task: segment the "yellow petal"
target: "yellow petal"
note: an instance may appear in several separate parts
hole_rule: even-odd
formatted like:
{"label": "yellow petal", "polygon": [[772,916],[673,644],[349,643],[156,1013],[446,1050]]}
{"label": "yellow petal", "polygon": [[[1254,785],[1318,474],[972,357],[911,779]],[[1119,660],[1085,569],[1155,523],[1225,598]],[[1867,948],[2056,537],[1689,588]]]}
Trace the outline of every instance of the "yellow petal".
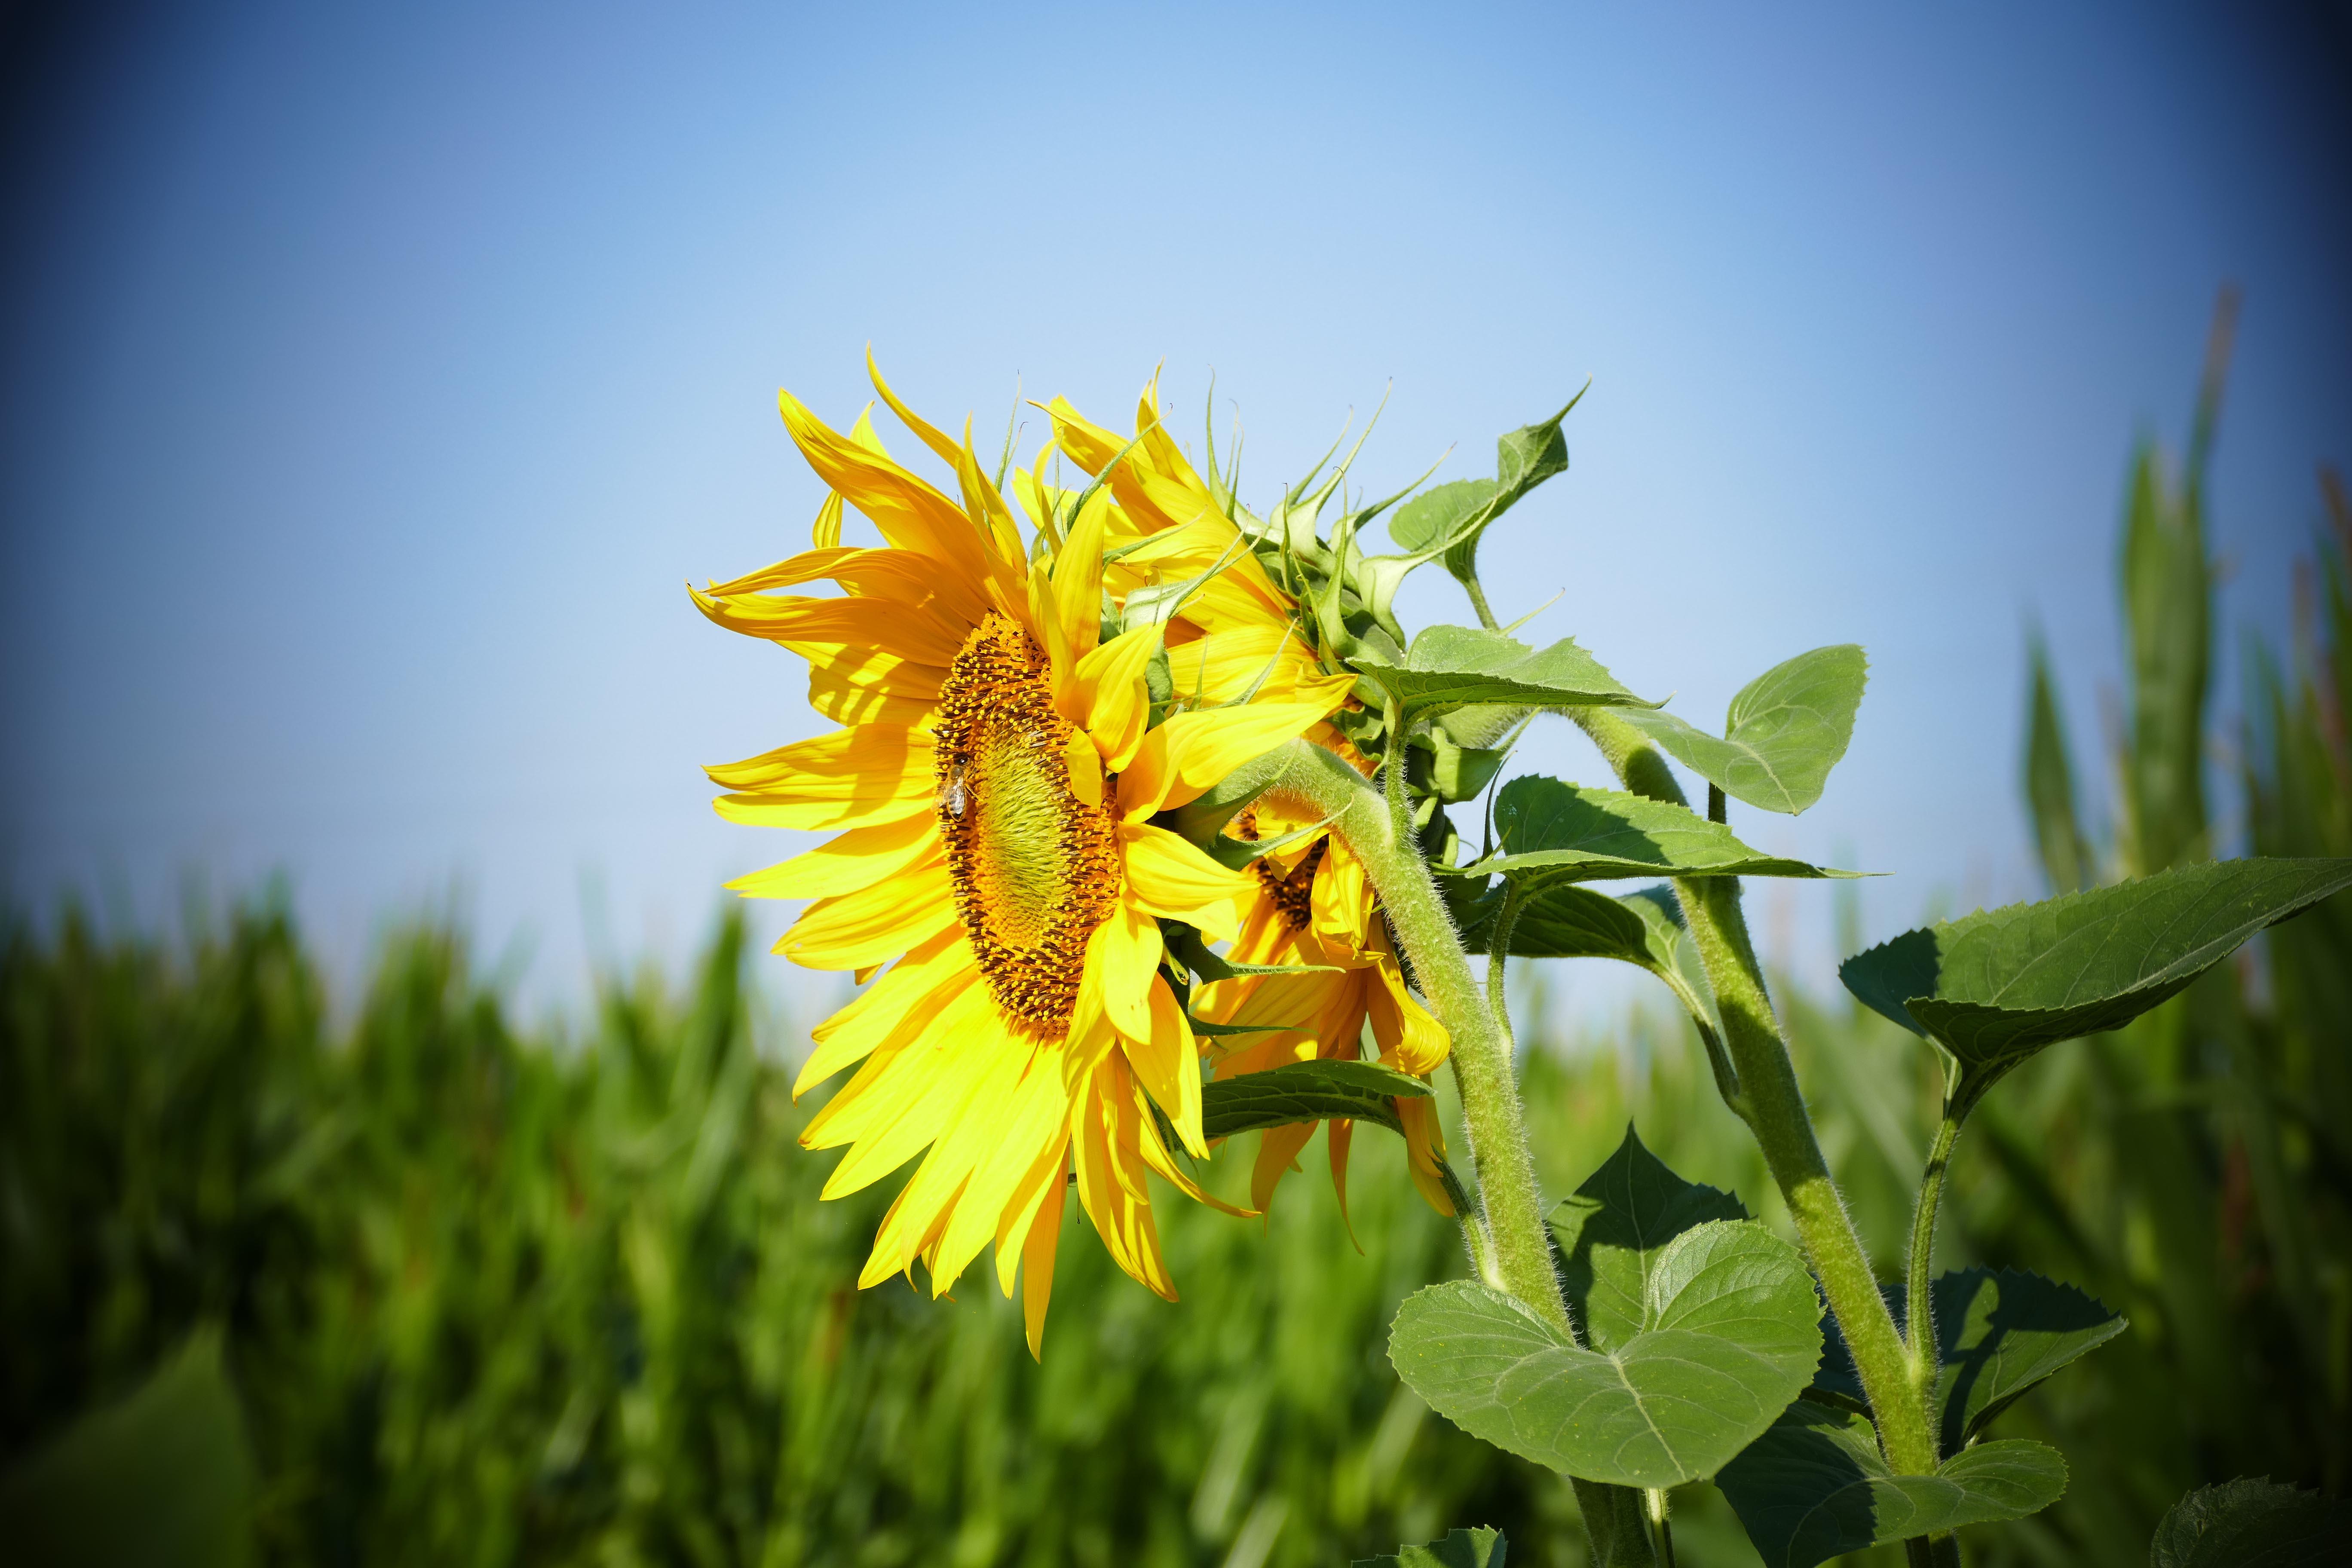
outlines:
{"label": "yellow petal", "polygon": [[793,439],[819,477],[868,518],[893,546],[926,552],[952,569],[948,575],[976,584],[981,581],[985,564],[978,533],[970,518],[930,485],[870,449],[833,431],[787,392],[779,391],[779,406]]}
{"label": "yellow petal", "polygon": [[844,511],[844,498],[837,492],[828,492],[812,528],[812,543],[821,549],[839,546]]}
{"label": "yellow petal", "polygon": [[1122,905],[1105,919],[1089,938],[1086,964],[1089,976],[1099,976],[1102,1011],[1115,1027],[1129,1040],[1149,1039],[1152,1030],[1150,996],[1163,948],[1158,927],[1139,911]]}
{"label": "yellow petal", "polygon": [[1098,643],[1101,609],[1103,536],[1107,508],[1090,505],[1073,525],[1068,537],[1052,563],[1052,581],[1062,626],[1071,640],[1074,655],[1080,658],[1093,651]]}
{"label": "yellow petal", "polygon": [[1311,704],[1254,704],[1246,706],[1177,714],[1147,734],[1120,781],[1119,806],[1129,821],[1145,820],[1160,810],[1186,804],[1244,763],[1301,734],[1322,719],[1322,711]]}
{"label": "yellow petal", "polygon": [[890,883],[814,902],[775,944],[775,952],[807,968],[832,970],[853,970],[895,959],[959,923],[944,860],[923,866]]}
{"label": "yellow petal", "polygon": [[1151,915],[1184,921],[1215,940],[1231,940],[1238,935],[1237,920],[1241,902],[1256,895],[1258,884],[1254,877],[1228,869],[1176,833],[1146,823],[1129,822],[1120,825],[1128,897],[1138,908]]}
{"label": "yellow petal", "polygon": [[1041,1047],[1003,1106],[986,1123],[973,1126],[971,1135],[982,1148],[938,1242],[931,1266],[936,1295],[953,1283],[998,1232],[1005,1209],[1043,1153],[1066,1139],[1069,1095],[1063,1082],[1058,1060],[1043,1059],[1059,1054]]}
{"label": "yellow petal", "polygon": [[824,898],[853,891],[901,874],[929,856],[943,853],[935,823],[912,816],[895,822],[852,830],[791,860],[735,879],[723,886],[743,897],[782,900]]}
{"label": "yellow petal", "polygon": [[1251,1180],[1251,1204],[1262,1211],[1269,1205],[1274,1192],[1283,1176],[1290,1171],[1297,1155],[1313,1134],[1317,1122],[1286,1124],[1264,1130]]}
{"label": "yellow petal", "polygon": [[1057,1167],[1045,1192],[1038,1213],[1031,1224],[1022,1245],[1023,1301],[1026,1341],[1034,1358],[1042,1362],[1042,1338],[1048,1308],[1067,1190],[1061,1167]]}
{"label": "yellow petal", "polygon": [[1063,716],[1092,736],[1108,772],[1119,773],[1129,765],[1145,739],[1150,702],[1144,674],[1160,642],[1160,627],[1150,626],[1132,628],[1092,650],[1077,661],[1070,685],[1056,694],[1056,707]]}
{"label": "yellow petal", "polygon": [[[1168,985],[1156,973],[1150,978],[1147,998],[1149,1024],[1144,1038],[1129,1037],[1123,1047],[1136,1079],[1176,1129],[1181,1142],[1197,1157],[1206,1158],[1208,1152],[1202,1127],[1202,1097],[1198,1055],[1192,1032]],[[1156,1146],[1156,1139],[1147,1138],[1147,1146]]]}
{"label": "yellow petal", "polygon": [[1000,1058],[1002,1030],[984,986],[967,986],[935,1015],[937,1027],[915,1030],[877,1048],[803,1129],[798,1142],[810,1150],[853,1143],[852,1152],[835,1172],[823,1193],[826,1198],[860,1188],[896,1168],[932,1141],[967,1094],[973,1078]]}
{"label": "yellow petal", "polygon": [[890,1052],[931,1025],[963,992],[979,983],[961,930],[950,930],[908,953],[882,978],[811,1033],[814,1047],[795,1079],[793,1093],[795,1100],[814,1085],[879,1051]]}

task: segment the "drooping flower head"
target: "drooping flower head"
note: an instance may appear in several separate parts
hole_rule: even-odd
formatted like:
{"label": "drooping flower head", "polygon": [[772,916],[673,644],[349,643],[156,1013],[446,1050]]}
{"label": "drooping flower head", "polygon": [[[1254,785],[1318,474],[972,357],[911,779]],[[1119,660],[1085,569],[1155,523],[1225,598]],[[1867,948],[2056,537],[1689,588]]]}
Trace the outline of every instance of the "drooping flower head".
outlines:
{"label": "drooping flower head", "polygon": [[[1118,503],[1108,531],[1116,552],[1108,591],[1126,604],[1158,594],[1166,579],[1186,580],[1217,560],[1235,560],[1207,589],[1186,595],[1167,624],[1169,667],[1173,688],[1212,704],[1252,694],[1350,706],[1351,675],[1328,672],[1311,640],[1311,619],[1281,577],[1279,524],[1262,524],[1201,474],[1162,428],[1154,384],[1139,398],[1134,437],[1120,437],[1088,421],[1064,399],[1053,401],[1054,446],[1088,474],[1101,476]],[[1210,1041],[1220,1078],[1316,1058],[1358,1059],[1367,1025],[1380,1062],[1417,1077],[1432,1073],[1448,1053],[1446,1033],[1408,988],[1363,866],[1340,840],[1270,802],[1245,812],[1236,825],[1244,837],[1286,843],[1250,864],[1265,896],[1247,905],[1228,957],[1240,963],[1313,966],[1314,973],[1228,979],[1202,988],[1193,1005],[1202,1020],[1251,1030]],[[1414,1183],[1439,1213],[1454,1213],[1441,1175],[1445,1146],[1432,1099],[1398,1098]],[[1262,1206],[1315,1130],[1311,1121],[1265,1129],[1252,1178],[1253,1202]],[[1326,1124],[1330,1170],[1343,1206],[1353,1123],[1334,1119]],[[1368,773],[1373,766],[1332,722],[1320,723],[1307,735]]]}
{"label": "drooping flower head", "polygon": [[[1153,704],[1147,679],[1165,632],[1151,617],[1104,619],[1108,497],[1048,508],[1027,540],[965,437],[954,441],[908,410],[876,374],[876,387],[902,420],[957,476],[958,500],[892,461],[865,418],[843,436],[784,393],[779,400],[791,437],[833,493],[816,524],[817,548],[693,595],[709,618],[806,658],[812,707],[842,729],[709,771],[730,820],[839,834],[823,847],[730,885],[747,895],[813,900],[777,948],[804,966],[855,972],[865,990],[819,1028],[794,1091],[856,1068],[803,1131],[806,1147],[848,1147],[823,1195],[856,1191],[923,1155],[881,1226],[860,1284],[872,1285],[924,1264],[935,1294],[944,1293],[988,1246],[1007,1295],[1020,1275],[1032,1352],[1041,1340],[1066,1194],[1070,1185],[1119,1266],[1164,1297],[1175,1294],[1159,1248],[1146,1173],[1213,1203],[1174,1163],[1159,1128],[1202,1156],[1200,1043],[1160,968],[1162,917],[1231,940],[1264,889],[1150,820],[1192,799],[1243,763],[1319,724],[1343,695],[1326,681],[1240,701]],[[879,549],[839,543],[845,502],[882,534]],[[838,595],[776,593],[824,580]]]}

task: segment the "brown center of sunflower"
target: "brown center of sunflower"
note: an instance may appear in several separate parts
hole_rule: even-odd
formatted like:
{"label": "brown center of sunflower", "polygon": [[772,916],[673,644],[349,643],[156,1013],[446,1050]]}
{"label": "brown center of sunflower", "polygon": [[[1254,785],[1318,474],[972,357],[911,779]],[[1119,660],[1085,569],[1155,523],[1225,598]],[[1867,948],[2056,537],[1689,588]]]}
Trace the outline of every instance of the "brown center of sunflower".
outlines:
{"label": "brown center of sunflower", "polygon": [[[1318,838],[1293,869],[1286,874],[1266,857],[1251,861],[1252,868],[1267,896],[1293,931],[1303,930],[1310,923],[1312,913],[1312,883],[1327,849],[1328,839]],[[1246,809],[1237,820],[1238,836],[1246,841],[1256,841],[1261,837],[1255,806]]]}
{"label": "brown center of sunflower", "polygon": [[955,902],[983,977],[1001,1010],[1046,1038],[1062,1035],[1076,1004],[1088,936],[1114,907],[1121,883],[1111,784],[1106,781],[1100,804],[1087,804],[1074,790],[1065,751],[1076,731],[1054,710],[1045,653],[1026,631],[992,609],[960,648],[943,685],[936,730],[939,786],[937,810]]}

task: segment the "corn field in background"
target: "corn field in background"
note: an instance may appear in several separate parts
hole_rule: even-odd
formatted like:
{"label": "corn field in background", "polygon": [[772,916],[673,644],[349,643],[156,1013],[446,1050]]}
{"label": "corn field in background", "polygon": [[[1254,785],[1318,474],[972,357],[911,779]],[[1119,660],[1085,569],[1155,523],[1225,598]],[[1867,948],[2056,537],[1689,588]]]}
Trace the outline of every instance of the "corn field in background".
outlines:
{"label": "corn field in background", "polygon": [[[1409,1289],[1465,1270],[1457,1237],[1412,1194],[1395,1146],[1360,1137],[1346,1222],[1311,1149],[1262,1224],[1166,1205],[1173,1307],[1123,1279],[1088,1238],[1066,1242],[1042,1367],[1025,1354],[1018,1312],[976,1273],[952,1301],[853,1283],[892,1185],[820,1205],[828,1159],[798,1150],[787,1037],[761,1037],[738,925],[725,922],[682,995],[652,978],[611,983],[572,1029],[523,1037],[450,930],[425,927],[388,945],[351,1026],[331,1027],[320,977],[282,904],[262,899],[170,945],[99,931],[75,915],[0,938],[0,1527],[13,1542],[68,1540],[75,1558],[313,1563],[1328,1564],[1477,1521],[1507,1531],[1514,1566],[1584,1561],[1566,1484],[1431,1418],[1387,1366],[1383,1327]],[[1979,1563],[2139,1564],[2162,1510],[2197,1483],[2257,1474],[2342,1490],[2352,1446],[2352,908],[2339,898],[2127,1031],[2048,1052],[1983,1110],[1953,1173],[1945,1263],[2032,1267],[2074,1279],[2130,1317],[2130,1331],[2035,1392],[2002,1422],[2074,1456],[2071,1489],[2048,1514],[1984,1532]],[[2214,400],[2210,387],[2178,475],[2151,448],[2136,461],[2122,553],[2128,681],[2116,742],[2090,768],[2071,752],[2045,658],[2034,653],[2025,795],[2052,884],[2080,887],[2202,858],[2232,831],[2263,856],[2352,855],[2352,775],[2340,696],[2352,682],[2352,528],[2337,488],[2293,648],[2253,648],[2242,732],[2221,733],[2209,711],[2213,600],[2201,479]],[[1609,1154],[1629,1121],[1672,1167],[1780,1217],[1754,1144],[1717,1100],[1694,1037],[1661,1006],[1597,1040],[1531,1049],[1525,1088],[1547,1191],[1563,1194]],[[1778,991],[1824,1142],[1881,1268],[1895,1269],[1938,1080],[1919,1041],[1782,978]],[[1677,1544],[1694,1568],[1757,1561],[1709,1487],[1677,1493]],[[2204,784],[2215,765],[2242,771],[2246,820],[2214,823]]]}

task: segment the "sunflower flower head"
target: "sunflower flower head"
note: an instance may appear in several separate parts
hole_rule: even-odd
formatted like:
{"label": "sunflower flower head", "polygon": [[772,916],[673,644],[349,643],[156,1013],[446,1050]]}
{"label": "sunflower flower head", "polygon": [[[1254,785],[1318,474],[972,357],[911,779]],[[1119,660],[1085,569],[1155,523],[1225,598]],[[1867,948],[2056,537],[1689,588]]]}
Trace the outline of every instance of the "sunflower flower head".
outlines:
{"label": "sunflower flower head", "polygon": [[[1232,942],[1267,897],[1260,878],[1223,866],[1152,818],[1191,801],[1245,762],[1324,724],[1346,689],[1326,678],[1183,702],[1152,694],[1169,677],[1172,619],[1106,610],[1106,532],[1122,525],[1115,496],[1053,497],[1024,475],[1034,526],[1027,535],[982,468],[969,432],[954,440],[908,410],[876,372],[880,397],[955,476],[954,497],[895,462],[865,416],[844,436],[784,393],[779,401],[791,437],[829,489],[811,550],[740,578],[691,591],[697,605],[719,625],[776,643],[809,661],[811,707],[839,728],[709,772],[729,820],[835,834],[810,852],[730,884],[743,895],[810,900],[777,950],[806,967],[853,972],[863,990],[819,1027],[794,1091],[852,1071],[801,1134],[808,1148],[847,1148],[824,1194],[853,1193],[920,1158],[878,1230],[861,1285],[924,1268],[940,1295],[992,1245],[1003,1289],[1021,1287],[1032,1352],[1039,1350],[1066,1195],[1071,1190],[1119,1266],[1163,1297],[1175,1295],[1159,1247],[1147,1174],[1215,1204],[1177,1163],[1169,1143],[1202,1158],[1202,1042],[1163,970],[1162,919]],[[840,542],[850,510],[880,533],[877,548]],[[1184,605],[1225,596],[1213,572]],[[821,582],[834,594],[780,593]]]}
{"label": "sunflower flower head", "polygon": [[[1139,396],[1132,437],[1094,425],[1065,400],[1053,401],[1054,447],[1108,487],[1116,500],[1108,591],[1127,605],[1152,598],[1161,574],[1186,574],[1237,552],[1241,563],[1171,609],[1165,632],[1172,686],[1208,700],[1307,699],[1329,710],[1307,734],[1369,774],[1373,765],[1355,742],[1378,735],[1379,719],[1350,695],[1356,680],[1325,656],[1326,626],[1377,636],[1390,568],[1352,550],[1353,531],[1380,509],[1343,516],[1328,543],[1316,521],[1343,485],[1346,465],[1292,488],[1265,520],[1242,508],[1211,451],[1205,476],[1163,431],[1155,383]],[[1194,1005],[1202,1020],[1247,1032],[1215,1038],[1234,1047],[1214,1055],[1220,1078],[1308,1059],[1360,1059],[1369,1046],[1380,1063],[1419,1077],[1431,1074],[1448,1054],[1446,1032],[1409,988],[1363,866],[1333,834],[1261,803],[1234,824],[1243,840],[1282,845],[1248,863],[1261,896],[1246,904],[1229,957],[1241,964],[1300,967],[1298,975],[1245,975],[1204,986]],[[1432,1099],[1397,1098],[1414,1184],[1439,1213],[1455,1212],[1444,1183],[1444,1140]],[[1262,1208],[1315,1131],[1311,1121],[1265,1129],[1252,1174],[1252,1201]],[[1325,1123],[1331,1177],[1344,1210],[1353,1123],[1337,1118]]]}

